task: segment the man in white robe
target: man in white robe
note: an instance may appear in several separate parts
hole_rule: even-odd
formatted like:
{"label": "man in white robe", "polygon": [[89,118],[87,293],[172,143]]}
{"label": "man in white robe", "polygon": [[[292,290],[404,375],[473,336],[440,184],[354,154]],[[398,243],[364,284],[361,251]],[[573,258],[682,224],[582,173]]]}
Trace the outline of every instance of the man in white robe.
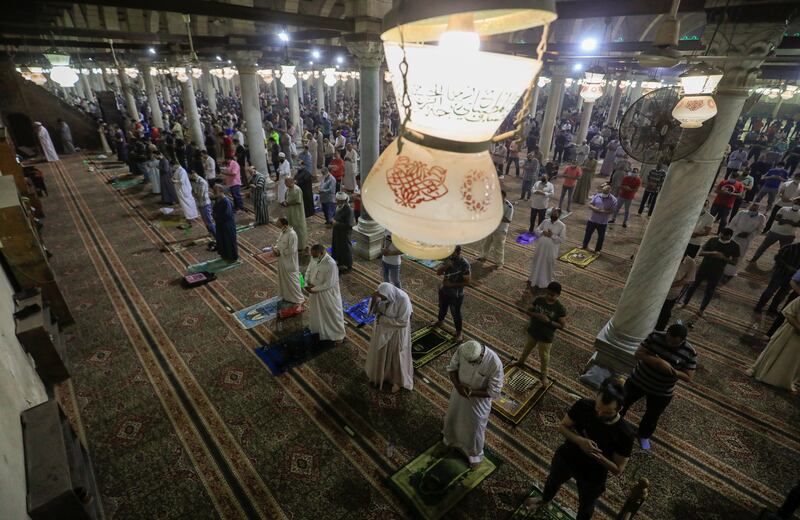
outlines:
{"label": "man in white robe", "polygon": [[182,212],[185,218],[190,221],[194,220],[200,217],[192,191],[192,186],[187,173],[185,169],[175,160],[173,163],[173,170],[172,181],[175,186],[179,204]]}
{"label": "man in white robe", "polygon": [[[748,250],[753,240],[764,228],[766,224],[766,216],[759,212],[759,203],[752,203],[747,211],[739,211],[730,221],[727,226],[733,231],[733,241],[739,245],[740,251],[740,260]],[[727,281],[732,277],[736,276],[738,271],[738,261],[737,264],[726,264],[724,271],[724,276],[723,280]]]}
{"label": "man in white robe", "polygon": [[39,122],[34,123],[35,130],[41,146],[43,154],[48,162],[54,162],[60,160],[49,134],[46,128]]}
{"label": "man in white robe", "polygon": [[305,299],[300,286],[300,273],[297,249],[298,240],[297,235],[288,222],[285,217],[280,217],[277,222],[281,230],[277,243],[274,245],[273,250],[278,259],[278,280],[279,282],[278,293],[282,300],[294,304],[303,303]]}
{"label": "man in white robe", "polygon": [[404,388],[409,391],[413,389],[413,360],[411,351],[410,320],[413,309],[407,293],[391,284],[384,282],[379,285],[377,290],[372,296],[370,308],[376,315],[365,366],[365,371],[371,384],[380,389],[385,381],[392,385],[391,392],[395,393]]}
{"label": "man in white robe", "polygon": [[289,162],[286,158],[285,153],[281,152],[278,154],[279,159],[279,163],[277,166],[278,182],[277,180],[278,188],[278,203],[281,204],[285,202],[287,187],[285,183],[285,179],[291,177],[291,167]]}
{"label": "man in white robe", "polygon": [[347,145],[347,150],[344,156],[345,166],[345,171],[341,186],[342,190],[349,193],[353,193],[356,188],[357,182],[356,178],[358,174],[358,154],[354,146],[350,142]]}
{"label": "man in white robe", "polygon": [[470,340],[460,345],[447,368],[449,376],[453,385],[443,426],[443,442],[446,446],[457,448],[466,455],[472,468],[477,467],[482,461],[486,427],[491,410],[492,399],[500,397],[504,379],[502,362],[495,352],[474,340]]}
{"label": "man in white robe", "polygon": [[546,288],[554,279],[554,271],[555,263],[559,255],[559,247],[566,239],[566,226],[560,219],[560,208],[551,208],[550,219],[542,222],[536,229],[537,240],[532,260],[531,272],[528,281],[528,288],[532,290],[536,288]]}
{"label": "man in white robe", "polygon": [[311,249],[311,258],[305,275],[306,285],[305,289],[309,294],[309,328],[311,332],[319,334],[320,340],[341,343],[346,336],[344,316],[340,289],[338,268],[335,262],[322,245],[316,243]]}

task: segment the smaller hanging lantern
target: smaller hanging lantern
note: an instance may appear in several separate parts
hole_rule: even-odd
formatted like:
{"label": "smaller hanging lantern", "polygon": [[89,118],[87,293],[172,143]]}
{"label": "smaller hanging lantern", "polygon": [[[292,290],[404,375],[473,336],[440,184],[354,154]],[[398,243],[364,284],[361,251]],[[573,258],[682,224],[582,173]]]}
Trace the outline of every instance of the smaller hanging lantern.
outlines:
{"label": "smaller hanging lantern", "polygon": [[385,70],[384,73],[384,81],[387,83],[391,83],[392,81],[392,74],[387,70]]}
{"label": "smaller hanging lantern", "polygon": [[228,80],[232,79],[237,73],[236,69],[232,67],[224,67],[223,70],[223,77]]}
{"label": "smaller hanging lantern", "polygon": [[794,85],[787,85],[785,89],[780,95],[780,97],[784,100],[789,100],[794,97],[794,96],[798,90],[798,87]]}
{"label": "smaller hanging lantern", "polygon": [[295,74],[295,65],[281,65],[281,73],[280,80],[284,87],[289,88],[294,87],[297,83],[297,78]]}
{"label": "smaller hanging lantern", "polygon": [[336,71],[334,67],[324,68],[323,74],[324,78],[324,82],[327,86],[331,87],[335,86],[337,82]]}
{"label": "smaller hanging lantern", "polygon": [[129,67],[124,69],[125,74],[130,78],[134,80],[138,78],[139,74],[139,73],[138,69]]}
{"label": "smaller hanging lantern", "polygon": [[584,74],[584,80],[581,86],[580,95],[584,102],[594,102],[603,95],[603,82],[605,73],[603,69],[598,66],[594,66],[586,70]]}
{"label": "smaller hanging lantern", "polygon": [[698,128],[706,121],[715,116],[717,112],[716,104],[711,94],[713,93],[723,76],[722,71],[708,66],[694,66],[679,76],[683,91],[683,96],[677,103],[672,112],[673,117],[681,122],[681,128]]}
{"label": "smaller hanging lantern", "polygon": [[200,79],[202,76],[202,69],[198,68],[193,68],[191,71],[192,76],[196,79]]}
{"label": "smaller hanging lantern", "polygon": [[51,64],[52,68],[50,72],[50,79],[63,87],[72,87],[79,79],[73,68],[69,68],[70,56],[66,54],[54,53],[49,53],[44,55]]}

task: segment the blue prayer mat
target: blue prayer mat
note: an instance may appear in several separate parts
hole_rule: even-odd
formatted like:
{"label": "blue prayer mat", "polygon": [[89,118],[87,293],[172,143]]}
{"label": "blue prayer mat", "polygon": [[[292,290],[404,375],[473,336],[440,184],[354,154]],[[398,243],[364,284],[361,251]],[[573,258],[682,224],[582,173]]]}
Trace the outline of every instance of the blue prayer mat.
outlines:
{"label": "blue prayer mat", "polygon": [[280,301],[280,297],[276,296],[241,310],[237,311],[234,315],[237,320],[243,328],[248,329],[252,328],[258,325],[276,318]]}
{"label": "blue prayer mat", "polygon": [[345,308],[345,313],[360,325],[364,325],[369,324],[375,321],[376,317],[375,315],[369,315],[369,306],[371,301],[371,297],[368,297],[356,304]]}

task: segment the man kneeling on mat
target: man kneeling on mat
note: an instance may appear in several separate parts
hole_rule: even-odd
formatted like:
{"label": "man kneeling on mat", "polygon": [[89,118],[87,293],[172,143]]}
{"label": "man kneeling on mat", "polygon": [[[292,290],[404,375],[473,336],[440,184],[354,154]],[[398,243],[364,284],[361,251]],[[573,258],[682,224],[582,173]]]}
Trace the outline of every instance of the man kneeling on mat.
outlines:
{"label": "man kneeling on mat", "polygon": [[541,498],[527,498],[525,505],[528,510],[543,508],[554,498],[561,486],[571,478],[575,478],[578,490],[579,502],[576,520],[591,520],[596,501],[604,493],[607,474],[621,475],[631,455],[635,435],[633,429],[619,414],[624,401],[624,380],[617,376],[611,376],[603,382],[595,398],[580,399],[571,407],[562,419],[558,430],[567,440],[555,451],[550,470]]}

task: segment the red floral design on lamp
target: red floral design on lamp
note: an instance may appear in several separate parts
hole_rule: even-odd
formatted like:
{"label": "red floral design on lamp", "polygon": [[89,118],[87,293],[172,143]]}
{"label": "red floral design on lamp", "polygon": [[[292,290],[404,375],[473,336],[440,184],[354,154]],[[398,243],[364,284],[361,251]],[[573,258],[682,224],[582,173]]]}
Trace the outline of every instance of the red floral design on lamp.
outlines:
{"label": "red floral design on lamp", "polygon": [[486,188],[489,181],[489,176],[485,171],[477,170],[472,170],[465,178],[462,184],[461,189],[462,200],[467,208],[474,213],[482,213],[487,210],[491,202],[491,192]]}
{"label": "red floral design on lamp", "polygon": [[388,184],[394,194],[396,203],[406,208],[416,208],[419,204],[439,199],[449,192],[445,184],[447,170],[439,166],[431,166],[421,161],[414,161],[403,155],[398,155],[393,166],[388,170],[386,176]]}

